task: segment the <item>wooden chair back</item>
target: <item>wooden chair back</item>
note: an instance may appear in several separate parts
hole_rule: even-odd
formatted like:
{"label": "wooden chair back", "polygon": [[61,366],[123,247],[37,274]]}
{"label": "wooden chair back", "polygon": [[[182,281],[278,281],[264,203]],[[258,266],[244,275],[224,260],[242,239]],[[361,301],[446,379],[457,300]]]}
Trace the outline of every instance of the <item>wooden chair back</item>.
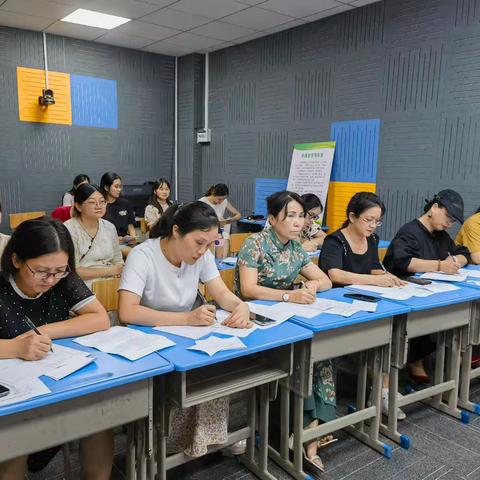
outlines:
{"label": "wooden chair back", "polygon": [[107,311],[116,311],[118,308],[118,289],[120,281],[119,276],[110,278],[95,280],[92,285],[92,290],[95,294],[97,298]]}
{"label": "wooden chair back", "polygon": [[13,230],[18,227],[21,223],[27,220],[33,219],[40,218],[46,215],[46,211],[36,211],[34,212],[29,212],[15,213],[9,214],[10,228]]}
{"label": "wooden chair back", "polygon": [[233,255],[238,254],[242,245],[247,238],[251,235],[252,235],[251,231],[246,233],[237,233],[231,234],[230,239],[230,253]]}

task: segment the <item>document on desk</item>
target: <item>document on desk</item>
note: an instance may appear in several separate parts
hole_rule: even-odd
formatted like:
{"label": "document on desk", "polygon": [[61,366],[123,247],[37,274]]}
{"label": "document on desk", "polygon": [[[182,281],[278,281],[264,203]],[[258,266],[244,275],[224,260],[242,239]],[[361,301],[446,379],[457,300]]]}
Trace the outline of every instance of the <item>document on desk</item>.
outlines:
{"label": "document on desk", "polygon": [[235,265],[236,265],[238,258],[236,257],[228,257],[221,259],[221,263],[234,266]]}
{"label": "document on desk", "polygon": [[47,356],[40,360],[34,361],[27,361],[20,359],[10,359],[0,360],[0,375],[10,381],[15,382],[18,378],[25,379],[36,378],[45,375],[55,380],[59,380],[77,371],[95,360],[89,353],[54,343],[54,352],[49,352]]}
{"label": "document on desk", "polygon": [[351,305],[355,308],[360,309],[358,310],[365,311],[371,313],[376,312],[378,304],[373,302],[362,301],[358,300],[354,300]]}
{"label": "document on desk", "polygon": [[174,342],[160,335],[153,334],[149,334],[130,328],[120,326],[116,326],[107,330],[76,338],[74,341],[82,345],[92,347],[104,352],[119,355],[133,361],[160,350],[175,345]]}
{"label": "document on desk", "polygon": [[194,350],[199,351],[206,353],[210,356],[214,355],[220,351],[224,351],[240,349],[245,349],[246,346],[239,338],[235,337],[223,338],[213,335],[203,340],[197,340],[195,344],[187,348],[190,350]]}
{"label": "document on desk", "polygon": [[428,285],[422,286],[422,288],[429,291],[433,293],[443,293],[460,289],[460,287],[451,284],[446,282],[432,282],[432,283]]}
{"label": "document on desk", "polygon": [[476,270],[464,268],[462,268],[458,270],[458,273],[464,275],[468,278],[480,278],[480,270]]}
{"label": "document on desk", "polygon": [[42,381],[35,377],[31,378],[13,381],[3,378],[3,371],[0,375],[0,384],[6,386],[11,391],[5,396],[0,398],[0,407],[19,402],[31,399],[32,398],[50,393],[51,391]]}
{"label": "document on desk", "polygon": [[462,273],[456,274],[449,274],[441,272],[427,272],[420,275],[420,278],[431,280],[449,282],[461,282],[466,281],[467,275]]}
{"label": "document on desk", "polygon": [[270,305],[264,305],[251,302],[247,302],[249,306],[251,312],[264,316],[273,320],[276,322],[273,326],[279,325],[296,314],[292,311],[291,304],[283,302]]}

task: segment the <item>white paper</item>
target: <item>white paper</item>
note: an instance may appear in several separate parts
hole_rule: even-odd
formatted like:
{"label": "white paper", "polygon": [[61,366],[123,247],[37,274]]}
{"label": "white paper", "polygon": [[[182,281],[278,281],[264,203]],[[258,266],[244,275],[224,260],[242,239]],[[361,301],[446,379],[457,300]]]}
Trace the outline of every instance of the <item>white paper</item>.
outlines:
{"label": "white paper", "polygon": [[155,330],[167,333],[184,337],[196,340],[212,333],[214,327],[210,326],[160,326],[154,327],[154,331]]}
{"label": "white paper", "polygon": [[221,258],[221,263],[231,265],[236,265],[238,258],[236,257],[227,257],[222,259]]}
{"label": "white paper", "polygon": [[433,293],[443,293],[461,289],[458,286],[443,282],[432,282],[431,284],[423,286],[422,288],[427,290]]}
{"label": "white paper", "polygon": [[352,306],[362,311],[371,312],[371,313],[376,312],[377,308],[377,303],[370,302],[357,300],[352,301]]}
{"label": "white paper", "polygon": [[0,375],[0,384],[5,386],[11,390],[6,396],[0,398],[0,406],[3,406],[18,402],[24,401],[45,394],[51,393],[50,389],[40,380],[37,378],[29,378],[29,379],[12,382]]}
{"label": "white paper", "polygon": [[175,345],[175,343],[163,336],[154,334],[149,334],[129,328],[119,326],[115,326],[108,330],[95,333],[74,339],[74,341],[82,345],[89,346],[97,349],[101,351],[122,356],[130,360],[136,360],[159,350]]}
{"label": "white paper", "polygon": [[441,272],[427,272],[420,275],[420,278],[439,281],[454,282],[461,282],[466,281],[467,275],[463,274],[449,274]]}
{"label": "white paper", "polygon": [[211,356],[220,351],[225,351],[239,349],[243,349],[247,347],[238,337],[221,338],[213,335],[204,340],[197,340],[195,344],[187,348],[190,350],[195,350],[204,352]]}
{"label": "white paper", "polygon": [[275,320],[277,326],[290,318],[295,315],[291,310],[288,303],[284,302],[271,305],[264,305],[256,304],[252,302],[247,302],[249,306],[251,312],[264,316],[273,320]]}
{"label": "white paper", "polygon": [[466,276],[466,277],[473,278],[480,278],[480,270],[476,270],[463,268],[461,269],[459,269],[458,273],[459,273]]}

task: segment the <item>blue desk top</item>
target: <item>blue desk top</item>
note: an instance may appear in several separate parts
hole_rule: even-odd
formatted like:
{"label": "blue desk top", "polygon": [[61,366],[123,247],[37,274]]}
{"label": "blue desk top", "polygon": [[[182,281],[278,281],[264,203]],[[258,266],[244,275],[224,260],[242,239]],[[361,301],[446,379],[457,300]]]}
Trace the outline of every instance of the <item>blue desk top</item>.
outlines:
{"label": "blue desk top", "polygon": [[41,379],[52,393],[17,403],[0,407],[0,417],[48,405],[126,384],[167,373],[173,370],[173,365],[154,353],[135,361],[131,361],[122,357],[106,353],[77,344],[70,339],[54,340],[54,342],[68,347],[90,352],[97,360],[59,381],[54,380],[48,377],[42,376]]}
{"label": "blue desk top", "polygon": [[[377,312],[359,312],[349,317],[343,317],[339,315],[335,315],[324,313],[310,319],[295,316],[290,321],[295,323],[314,332],[319,332],[337,329],[357,324],[406,313],[410,312],[410,308],[384,300],[377,302]],[[350,291],[343,288],[336,288],[327,291],[318,293],[316,297],[351,303],[354,301],[343,296]]]}
{"label": "blue desk top", "polygon": [[388,248],[391,242],[392,241],[386,240],[379,240],[379,243],[378,248]]}
{"label": "blue desk top", "polygon": [[[469,278],[467,274],[467,280],[463,282],[460,282],[456,283],[457,285],[479,290],[480,290],[480,285],[478,285],[474,283],[471,282],[476,281],[480,281],[480,278],[471,277]],[[466,270],[479,271],[480,269],[480,265],[468,265],[464,267],[462,267]]]}
{"label": "blue desk top", "polygon": [[[462,303],[475,300],[480,299],[480,289],[476,289],[464,286],[467,283],[454,283],[460,289],[448,292],[434,294],[427,297],[412,297],[406,300],[391,300],[389,299],[386,301],[410,307],[411,311],[421,311],[429,309],[442,307],[454,304]],[[374,292],[366,292],[362,290],[356,290],[361,293],[381,298],[381,295]]]}
{"label": "blue desk top", "polygon": [[[241,349],[219,352],[211,356],[203,352],[188,350],[186,349],[194,344],[194,340],[154,330],[150,327],[142,327],[138,326],[134,327],[149,333],[160,334],[174,341],[176,345],[162,350],[157,353],[173,364],[176,371],[186,371],[249,355],[255,353],[286,345],[307,339],[312,338],[312,332],[289,322],[284,322],[282,325],[265,330],[257,330],[245,338],[239,339],[248,347],[245,349]],[[222,337],[225,335],[218,335],[217,336]]]}

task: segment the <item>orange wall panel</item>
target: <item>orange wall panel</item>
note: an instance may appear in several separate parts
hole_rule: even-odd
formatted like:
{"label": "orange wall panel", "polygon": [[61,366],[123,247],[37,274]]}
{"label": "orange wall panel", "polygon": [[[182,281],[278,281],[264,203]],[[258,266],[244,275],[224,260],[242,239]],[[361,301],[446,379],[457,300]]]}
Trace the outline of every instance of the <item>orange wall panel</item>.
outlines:
{"label": "orange wall panel", "polygon": [[340,228],[346,218],[346,209],[349,201],[354,194],[361,191],[376,192],[376,184],[368,183],[346,182],[330,182],[327,199],[327,213],[326,224],[329,228],[329,234]]}
{"label": "orange wall panel", "polygon": [[56,72],[49,71],[49,88],[53,90],[56,104],[46,108],[39,105],[38,101],[38,97],[42,95],[42,91],[45,87],[45,74],[44,70],[21,67],[17,67],[18,98],[19,106],[19,120],[29,122],[38,122],[68,125],[72,125],[71,97],[70,86],[70,75],[66,73]]}

